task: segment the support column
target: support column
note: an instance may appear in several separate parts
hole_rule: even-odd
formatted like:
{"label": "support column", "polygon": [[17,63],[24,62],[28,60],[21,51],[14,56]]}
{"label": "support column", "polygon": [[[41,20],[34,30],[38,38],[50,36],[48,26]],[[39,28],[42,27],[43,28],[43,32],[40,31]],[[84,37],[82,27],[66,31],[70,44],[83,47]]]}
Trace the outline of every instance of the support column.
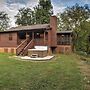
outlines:
{"label": "support column", "polygon": [[48,47],[48,55],[52,55],[52,52],[50,47]]}
{"label": "support column", "polygon": [[34,36],[34,32],[32,32],[32,35],[33,45],[33,47],[35,43]]}
{"label": "support column", "polygon": [[27,44],[29,41],[29,36],[27,32],[26,33]]}
{"label": "support column", "polygon": [[72,36],[70,34],[70,45],[72,45]]}
{"label": "support column", "polygon": [[48,34],[48,55],[52,55],[51,46],[51,31],[49,29]]}
{"label": "support column", "polygon": [[32,32],[32,39],[34,39],[34,32]]}
{"label": "support column", "polygon": [[44,31],[44,45],[46,45],[46,40],[45,35],[46,35]]}
{"label": "support column", "polygon": [[70,33],[70,40],[71,52],[72,52],[74,47],[73,44],[72,39],[72,35]]}
{"label": "support column", "polygon": [[49,48],[51,45],[51,33],[52,32],[48,31],[48,44]]}
{"label": "support column", "polygon": [[27,32],[26,33],[26,39],[30,37],[29,36]]}
{"label": "support column", "polygon": [[28,35],[26,31],[26,38],[27,40],[27,35]]}

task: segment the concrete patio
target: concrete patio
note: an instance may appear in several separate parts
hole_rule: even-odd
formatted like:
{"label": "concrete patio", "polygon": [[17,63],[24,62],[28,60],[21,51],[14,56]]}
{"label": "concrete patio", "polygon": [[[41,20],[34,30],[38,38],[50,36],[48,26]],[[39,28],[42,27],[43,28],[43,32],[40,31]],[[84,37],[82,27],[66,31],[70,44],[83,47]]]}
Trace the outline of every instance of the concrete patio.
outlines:
{"label": "concrete patio", "polygon": [[48,56],[41,58],[42,57],[33,58],[26,56],[19,56],[20,59],[25,60],[37,60],[35,61],[39,60],[37,61],[41,60],[39,61],[44,60],[50,60],[55,56]]}

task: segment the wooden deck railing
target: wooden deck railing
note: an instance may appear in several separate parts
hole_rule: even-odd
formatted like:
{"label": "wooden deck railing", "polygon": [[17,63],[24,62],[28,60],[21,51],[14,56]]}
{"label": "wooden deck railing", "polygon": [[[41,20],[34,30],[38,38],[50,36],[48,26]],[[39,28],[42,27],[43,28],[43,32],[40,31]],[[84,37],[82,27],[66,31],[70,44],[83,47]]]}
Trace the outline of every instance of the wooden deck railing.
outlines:
{"label": "wooden deck railing", "polygon": [[42,45],[43,47],[44,43],[44,39],[42,38],[38,39],[35,39],[35,45]]}
{"label": "wooden deck railing", "polygon": [[16,55],[19,55],[25,47],[27,45],[28,41],[28,39],[24,40],[16,49]]}
{"label": "wooden deck railing", "polygon": [[21,55],[27,55],[28,53],[28,49],[35,47],[34,46],[34,40],[32,39],[23,50],[21,53]]}

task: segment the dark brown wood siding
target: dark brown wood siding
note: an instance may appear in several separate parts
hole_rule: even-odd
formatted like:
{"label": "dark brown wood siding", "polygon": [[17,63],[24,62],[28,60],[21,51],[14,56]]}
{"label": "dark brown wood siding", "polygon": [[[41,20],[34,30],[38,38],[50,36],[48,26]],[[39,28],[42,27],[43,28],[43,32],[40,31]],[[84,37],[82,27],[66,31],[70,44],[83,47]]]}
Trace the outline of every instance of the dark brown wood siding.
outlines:
{"label": "dark brown wood siding", "polygon": [[72,46],[70,45],[57,45],[56,51],[57,53],[70,54],[72,51]]}
{"label": "dark brown wood siding", "polygon": [[8,33],[0,33],[0,47],[17,47],[17,33],[15,32],[12,32]]}

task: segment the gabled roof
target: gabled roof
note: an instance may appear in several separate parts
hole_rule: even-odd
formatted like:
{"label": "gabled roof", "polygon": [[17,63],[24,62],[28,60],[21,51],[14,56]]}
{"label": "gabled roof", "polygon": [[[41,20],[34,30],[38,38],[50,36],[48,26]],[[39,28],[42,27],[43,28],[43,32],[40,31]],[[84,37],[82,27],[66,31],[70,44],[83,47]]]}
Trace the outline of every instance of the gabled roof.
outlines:
{"label": "gabled roof", "polygon": [[12,32],[23,31],[27,30],[25,31],[32,30],[49,30],[50,29],[50,25],[48,24],[38,24],[34,25],[22,26],[13,27],[5,31],[0,31],[1,32]]}
{"label": "gabled roof", "polygon": [[48,24],[38,24],[34,25],[29,25],[31,26],[27,25],[29,26],[23,26],[13,27],[9,29],[10,31],[13,30],[17,31],[18,30],[27,30],[40,29],[46,29],[50,28],[50,25]]}

